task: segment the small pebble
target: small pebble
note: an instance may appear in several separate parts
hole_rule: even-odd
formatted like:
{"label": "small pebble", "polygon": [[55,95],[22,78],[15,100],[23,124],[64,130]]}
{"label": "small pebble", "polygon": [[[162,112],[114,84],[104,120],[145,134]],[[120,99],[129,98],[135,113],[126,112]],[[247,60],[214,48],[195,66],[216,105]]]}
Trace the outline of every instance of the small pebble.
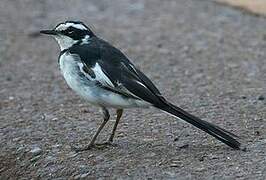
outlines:
{"label": "small pebble", "polygon": [[18,141],[22,138],[20,137],[16,137],[18,138],[13,138],[13,141]]}
{"label": "small pebble", "polygon": [[245,96],[240,97],[243,99],[247,99],[247,97]]}
{"label": "small pebble", "polygon": [[43,150],[39,147],[35,147],[29,151],[31,152],[31,153],[36,156],[39,155],[42,151]]}
{"label": "small pebble", "polygon": [[12,81],[12,77],[11,76],[7,76],[6,79],[8,81]]}
{"label": "small pebble", "polygon": [[244,152],[247,152],[247,147],[244,147],[240,149]]}
{"label": "small pebble", "polygon": [[75,153],[70,153],[68,156],[71,158],[75,157],[79,154]]}
{"label": "small pebble", "polygon": [[81,113],[89,113],[91,112],[87,109],[83,109],[82,108]]}
{"label": "small pebble", "polygon": [[202,162],[203,160],[204,162],[204,156],[202,156],[197,159]]}
{"label": "small pebble", "polygon": [[260,95],[258,98],[258,100],[262,101],[266,98],[262,95]]}
{"label": "small pebble", "polygon": [[219,159],[219,156],[217,155],[209,154],[208,157],[210,159]]}
{"label": "small pebble", "polygon": [[77,180],[75,179],[80,179],[80,175],[76,175],[75,177],[74,175],[74,179]]}
{"label": "small pebble", "polygon": [[162,44],[160,43],[156,45],[158,46],[156,47],[161,48],[162,46]]}
{"label": "small pebble", "polygon": [[200,172],[205,170],[205,168],[203,167],[198,167],[200,168],[197,168],[194,170]]}
{"label": "small pebble", "polygon": [[54,161],[56,158],[52,156],[47,156],[45,159],[48,161]]}
{"label": "small pebble", "polygon": [[255,135],[257,136],[260,136],[260,134],[261,136],[260,131],[255,131]]}
{"label": "small pebble", "polygon": [[19,152],[23,152],[25,148],[24,146],[21,146],[16,150],[19,154]]}
{"label": "small pebble", "polygon": [[90,174],[88,173],[84,173],[86,174],[82,174],[81,173],[80,178],[84,178],[88,176]]}
{"label": "small pebble", "polygon": [[87,177],[90,173],[83,173],[85,174],[81,174],[74,176],[74,179],[83,179]]}
{"label": "small pebble", "polygon": [[34,162],[38,161],[38,159],[42,156],[40,155],[36,156],[34,156],[31,160],[30,158],[30,162],[34,163]]}
{"label": "small pebble", "polygon": [[179,165],[174,163],[175,164],[170,164],[170,167],[179,167]]}
{"label": "small pebble", "polygon": [[57,121],[59,119],[56,117],[51,120],[53,121]]}
{"label": "small pebble", "polygon": [[178,147],[181,149],[185,149],[189,147],[189,146],[190,145],[186,144]]}
{"label": "small pebble", "polygon": [[154,152],[150,153],[147,153],[145,156],[145,158],[151,158],[157,155],[155,154],[157,153],[152,153]]}

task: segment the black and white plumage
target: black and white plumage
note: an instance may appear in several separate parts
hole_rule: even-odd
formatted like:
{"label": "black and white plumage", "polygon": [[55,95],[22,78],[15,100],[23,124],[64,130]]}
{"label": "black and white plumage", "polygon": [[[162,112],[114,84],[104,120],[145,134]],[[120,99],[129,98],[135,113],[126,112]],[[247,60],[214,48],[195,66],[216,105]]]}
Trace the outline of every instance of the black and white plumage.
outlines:
{"label": "black and white plumage", "polygon": [[99,38],[82,22],[71,21],[67,21],[58,25],[52,30],[47,30],[41,31],[41,33],[53,35],[59,44],[61,51],[59,58],[59,63],[60,69],[68,85],[78,94],[92,104],[101,107],[104,112],[104,120],[101,126],[96,133],[89,145],[81,150],[92,148],[99,133],[109,118],[109,114],[107,108],[117,108],[117,120],[110,138],[108,142],[112,141],[118,123],[122,115],[123,109],[135,107],[147,107],[152,106],[157,108],[189,123],[213,136],[222,142],[235,149],[240,149],[240,143],[236,140],[237,136],[219,127],[196,117],[179,108],[166,100],[148,77],[143,74],[140,70],[136,68],[122,52],[105,41]]}

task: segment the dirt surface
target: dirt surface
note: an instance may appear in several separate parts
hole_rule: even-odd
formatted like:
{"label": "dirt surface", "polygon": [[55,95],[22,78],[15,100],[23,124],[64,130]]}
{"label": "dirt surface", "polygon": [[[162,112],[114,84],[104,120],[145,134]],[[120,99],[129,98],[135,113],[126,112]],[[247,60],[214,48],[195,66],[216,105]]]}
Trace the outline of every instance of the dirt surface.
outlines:
{"label": "dirt surface", "polygon": [[[206,0],[157,0],[137,1],[127,0],[103,1],[95,0],[71,1],[1,0],[0,9],[0,126],[0,179],[84,179],[88,178],[109,179],[266,179],[266,127],[265,123],[266,111],[266,65],[265,61],[266,35],[266,18],[258,17]],[[247,152],[235,151],[206,134],[155,109],[132,109],[126,111],[119,126],[115,141],[116,147],[111,147],[79,153],[72,151],[70,146],[74,144],[85,145],[102,121],[98,108],[91,106],[74,94],[67,86],[59,72],[57,62],[59,51],[57,44],[51,38],[40,36],[37,32],[41,29],[53,28],[57,23],[67,20],[83,20],[101,37],[113,43],[129,56],[135,64],[149,76],[168,99],[188,111],[204,119],[217,124],[241,136],[242,140],[247,146]],[[104,141],[110,133],[114,121],[113,117],[97,141]]]}

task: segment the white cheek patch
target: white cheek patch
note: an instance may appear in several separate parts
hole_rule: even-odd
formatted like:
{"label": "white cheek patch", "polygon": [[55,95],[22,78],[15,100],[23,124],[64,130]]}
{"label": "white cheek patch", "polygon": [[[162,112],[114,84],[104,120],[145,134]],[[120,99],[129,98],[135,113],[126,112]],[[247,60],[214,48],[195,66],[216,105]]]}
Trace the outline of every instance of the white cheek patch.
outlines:
{"label": "white cheek patch", "polygon": [[76,43],[78,42],[78,40],[74,40],[71,38],[67,36],[59,35],[58,36],[54,36],[54,37],[58,43],[60,47],[61,51],[65,49],[67,49],[72,46]]}
{"label": "white cheek patch", "polygon": [[82,39],[82,41],[81,45],[86,44],[90,43],[89,42],[89,40],[90,36],[88,35],[87,35]]}

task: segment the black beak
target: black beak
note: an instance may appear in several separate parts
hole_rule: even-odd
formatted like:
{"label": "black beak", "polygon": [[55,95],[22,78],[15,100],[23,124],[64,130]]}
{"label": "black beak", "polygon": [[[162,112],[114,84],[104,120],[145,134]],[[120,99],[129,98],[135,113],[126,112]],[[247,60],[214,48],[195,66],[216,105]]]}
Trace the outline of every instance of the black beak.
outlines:
{"label": "black beak", "polygon": [[54,30],[41,30],[40,33],[50,35],[57,35],[58,33]]}

